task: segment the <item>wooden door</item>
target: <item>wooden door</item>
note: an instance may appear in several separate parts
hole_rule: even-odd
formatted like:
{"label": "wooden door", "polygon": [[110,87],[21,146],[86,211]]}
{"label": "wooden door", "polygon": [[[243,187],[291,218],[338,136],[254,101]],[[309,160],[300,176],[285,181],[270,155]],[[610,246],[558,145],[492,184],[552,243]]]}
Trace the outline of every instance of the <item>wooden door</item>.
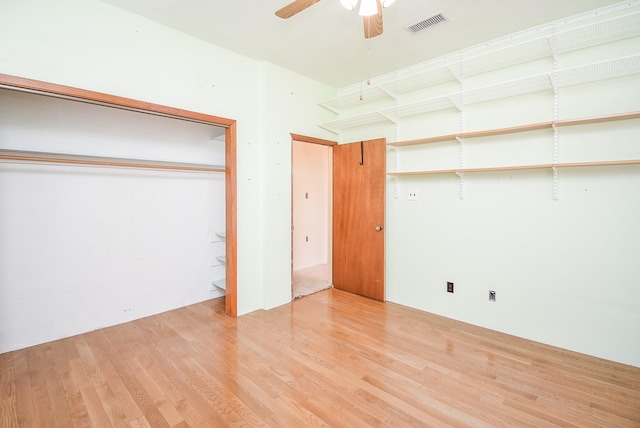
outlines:
{"label": "wooden door", "polygon": [[368,141],[345,144],[334,146],[333,155],[333,280],[335,288],[383,301],[385,297],[384,278],[385,273],[384,244],[384,230],[386,163],[386,139],[377,139]]}

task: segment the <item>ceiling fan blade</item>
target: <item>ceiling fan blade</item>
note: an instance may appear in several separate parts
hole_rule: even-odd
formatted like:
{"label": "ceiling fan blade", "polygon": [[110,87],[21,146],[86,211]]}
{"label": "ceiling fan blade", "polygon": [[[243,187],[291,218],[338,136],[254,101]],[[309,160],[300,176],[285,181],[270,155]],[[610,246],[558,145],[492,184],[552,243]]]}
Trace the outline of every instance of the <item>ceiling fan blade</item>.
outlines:
{"label": "ceiling fan blade", "polygon": [[380,0],[376,0],[378,13],[374,15],[368,16],[363,17],[364,28],[364,32],[365,38],[372,38],[377,36],[383,33],[383,29],[382,6]]}
{"label": "ceiling fan blade", "polygon": [[275,12],[278,17],[285,19],[287,19],[293,16],[311,6],[320,0],[296,0]]}

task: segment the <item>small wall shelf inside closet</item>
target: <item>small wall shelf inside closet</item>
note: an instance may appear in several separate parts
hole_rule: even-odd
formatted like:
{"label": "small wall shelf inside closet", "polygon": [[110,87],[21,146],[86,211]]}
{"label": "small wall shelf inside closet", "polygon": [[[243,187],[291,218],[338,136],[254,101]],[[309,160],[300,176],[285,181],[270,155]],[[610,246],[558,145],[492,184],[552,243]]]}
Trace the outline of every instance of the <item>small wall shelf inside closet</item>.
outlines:
{"label": "small wall shelf inside closet", "polygon": [[[212,281],[212,285],[219,289],[226,290],[226,278],[219,278]],[[214,243],[219,242],[224,242],[226,239],[226,234],[223,232],[219,232],[214,235],[220,240],[216,241],[213,241]],[[226,254],[222,254],[215,257],[216,261],[222,265],[226,264]]]}
{"label": "small wall shelf inside closet", "polygon": [[[185,174],[190,177],[202,176],[202,180],[217,176],[221,186],[222,219],[223,223],[218,226],[225,230],[217,234],[223,246],[224,270],[223,288],[225,292],[226,313],[230,316],[237,316],[236,268],[237,264],[236,235],[236,124],[234,120],[87,90],[13,76],[0,74],[0,90],[71,102],[75,106],[87,105],[98,106],[112,112],[116,109],[126,115],[144,114],[140,118],[153,116],[162,121],[172,121],[177,125],[166,124],[170,127],[191,122],[207,129],[214,129],[215,135],[210,138],[214,140],[208,147],[222,147],[222,164],[210,163],[199,163],[196,156],[196,162],[176,160],[156,160],[122,156],[103,156],[95,152],[100,150],[100,144],[93,144],[88,152],[84,150],[80,141],[77,145],[79,154],[55,151],[55,147],[58,143],[54,140],[50,151],[47,145],[46,150],[16,149],[20,144],[12,146],[10,142],[0,149],[0,161],[4,163],[76,166],[80,168],[98,168],[105,173],[93,173],[114,176],[119,181],[123,175],[114,175],[104,169],[157,171],[158,180],[168,180],[168,173]],[[126,135],[120,134],[124,137],[122,142],[116,141],[125,151],[135,152],[136,148],[126,144]],[[56,123],[45,118],[44,123],[51,123],[55,130]],[[170,145],[162,153],[172,153]],[[179,183],[181,175],[173,176]],[[205,149],[193,148],[192,153]],[[114,148],[102,146],[108,152]],[[74,107],[77,112],[83,107]],[[160,182],[157,189],[163,189]],[[51,170],[51,174],[55,174],[55,170]],[[77,127],[82,128],[81,122]]]}

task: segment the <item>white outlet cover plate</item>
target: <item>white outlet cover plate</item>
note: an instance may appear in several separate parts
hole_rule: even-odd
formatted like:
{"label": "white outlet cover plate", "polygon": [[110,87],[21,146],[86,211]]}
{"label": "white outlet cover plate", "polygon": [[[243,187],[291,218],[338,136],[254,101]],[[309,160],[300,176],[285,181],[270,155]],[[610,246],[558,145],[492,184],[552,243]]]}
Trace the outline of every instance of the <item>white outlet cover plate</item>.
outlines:
{"label": "white outlet cover plate", "polygon": [[419,191],[415,189],[412,189],[408,190],[408,200],[411,201],[418,201],[419,199]]}

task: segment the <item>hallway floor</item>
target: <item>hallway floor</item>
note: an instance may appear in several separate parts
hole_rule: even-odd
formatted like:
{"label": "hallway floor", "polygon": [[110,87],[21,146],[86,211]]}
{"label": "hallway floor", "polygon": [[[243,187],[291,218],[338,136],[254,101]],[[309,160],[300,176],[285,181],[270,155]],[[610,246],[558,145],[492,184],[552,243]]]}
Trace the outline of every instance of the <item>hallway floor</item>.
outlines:
{"label": "hallway floor", "polygon": [[298,270],[293,272],[293,293],[294,299],[315,293],[319,291],[327,289],[332,286],[327,263]]}

